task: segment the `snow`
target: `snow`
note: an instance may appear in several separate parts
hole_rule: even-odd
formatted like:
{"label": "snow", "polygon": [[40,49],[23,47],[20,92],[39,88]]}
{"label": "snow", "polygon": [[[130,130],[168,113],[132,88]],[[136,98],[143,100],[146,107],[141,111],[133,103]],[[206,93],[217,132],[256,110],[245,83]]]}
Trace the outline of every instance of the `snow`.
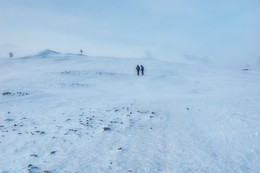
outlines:
{"label": "snow", "polygon": [[[147,58],[141,59],[102,57],[93,57],[76,54],[68,54],[47,50],[33,56],[0,60],[0,157],[0,172],[73,172],[160,172],[183,173],[234,172],[253,173],[260,172],[260,86],[260,73],[256,71],[240,71],[209,68],[204,65],[167,62]],[[145,76],[136,76],[135,67],[138,63],[145,66]]]}

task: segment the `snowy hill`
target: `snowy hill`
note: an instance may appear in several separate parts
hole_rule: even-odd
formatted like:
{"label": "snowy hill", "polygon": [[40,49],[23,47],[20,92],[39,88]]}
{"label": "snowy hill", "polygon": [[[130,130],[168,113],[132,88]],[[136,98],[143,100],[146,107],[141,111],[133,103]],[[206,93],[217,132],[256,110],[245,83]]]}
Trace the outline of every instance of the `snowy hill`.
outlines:
{"label": "snowy hill", "polygon": [[30,56],[22,57],[22,59],[26,59],[37,58],[49,58],[54,56],[58,57],[56,56],[60,54],[61,53],[51,50],[47,50],[49,49],[45,50],[37,54],[38,55]]}
{"label": "snowy hill", "polygon": [[[201,65],[197,65],[165,62],[153,59],[134,59],[103,57],[93,57],[75,54],[65,54],[47,50],[37,55],[13,59],[0,59],[0,156],[0,172],[70,172],[74,173],[97,172],[160,172],[183,173],[234,172],[253,173],[260,172],[260,140],[259,136],[260,128],[260,73],[252,71],[232,71],[217,69],[210,69]],[[145,76],[136,76],[135,67],[138,63],[145,66]]]}

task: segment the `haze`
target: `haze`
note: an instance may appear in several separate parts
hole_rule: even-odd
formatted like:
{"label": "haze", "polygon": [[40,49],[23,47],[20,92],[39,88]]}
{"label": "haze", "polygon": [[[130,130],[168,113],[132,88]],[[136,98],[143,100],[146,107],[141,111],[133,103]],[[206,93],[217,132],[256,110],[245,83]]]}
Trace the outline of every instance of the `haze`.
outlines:
{"label": "haze", "polygon": [[260,0],[231,0],[227,1],[223,0],[152,0],[111,0],[107,1],[103,0],[79,0],[75,1],[65,0],[0,0],[0,58],[7,58],[10,51],[17,57],[34,54],[45,49],[50,49],[62,52],[67,52],[78,53],[81,48],[87,55],[100,56],[107,56],[140,58],[145,57],[174,61],[184,61],[215,64],[229,66],[242,66],[246,64],[255,66],[260,57],[260,49],[258,48],[260,44]]}

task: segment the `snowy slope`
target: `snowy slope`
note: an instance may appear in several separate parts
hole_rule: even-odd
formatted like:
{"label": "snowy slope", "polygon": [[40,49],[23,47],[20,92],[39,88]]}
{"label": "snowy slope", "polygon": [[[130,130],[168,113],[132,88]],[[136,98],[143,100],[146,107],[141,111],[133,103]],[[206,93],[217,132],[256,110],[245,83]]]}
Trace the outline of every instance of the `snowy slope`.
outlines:
{"label": "snowy slope", "polygon": [[[97,172],[169,172],[174,173],[207,172],[242,172],[255,173],[260,172],[260,73],[252,71],[230,71],[218,69],[210,69],[204,66],[187,64],[165,62],[149,59],[125,59],[106,57],[92,57],[74,54],[65,54],[47,50],[37,55],[14,59],[0,59],[0,157],[0,172],[70,172],[74,173]],[[145,76],[136,76],[134,67],[138,64],[143,64],[145,68]]]}

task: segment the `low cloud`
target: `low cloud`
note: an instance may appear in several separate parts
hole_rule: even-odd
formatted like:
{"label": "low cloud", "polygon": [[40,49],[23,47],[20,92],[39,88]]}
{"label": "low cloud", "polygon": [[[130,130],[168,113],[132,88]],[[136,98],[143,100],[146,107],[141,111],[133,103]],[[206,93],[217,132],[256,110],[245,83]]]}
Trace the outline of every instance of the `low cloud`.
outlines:
{"label": "low cloud", "polygon": [[209,63],[209,58],[206,56],[197,56],[185,54],[183,56],[185,60],[191,61],[194,62],[205,63]]}

